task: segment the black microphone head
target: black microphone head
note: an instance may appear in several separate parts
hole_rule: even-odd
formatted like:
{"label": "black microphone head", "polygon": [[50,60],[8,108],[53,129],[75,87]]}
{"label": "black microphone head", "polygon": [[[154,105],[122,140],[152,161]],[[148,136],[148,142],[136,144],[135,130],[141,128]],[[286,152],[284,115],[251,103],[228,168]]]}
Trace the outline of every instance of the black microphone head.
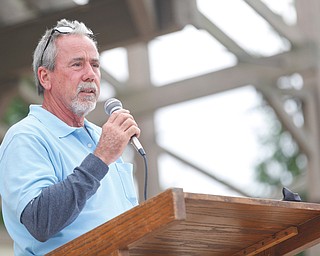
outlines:
{"label": "black microphone head", "polygon": [[107,100],[104,105],[105,112],[109,115],[110,115],[115,111],[121,109],[122,109],[122,103],[117,99],[115,98],[111,98]]}

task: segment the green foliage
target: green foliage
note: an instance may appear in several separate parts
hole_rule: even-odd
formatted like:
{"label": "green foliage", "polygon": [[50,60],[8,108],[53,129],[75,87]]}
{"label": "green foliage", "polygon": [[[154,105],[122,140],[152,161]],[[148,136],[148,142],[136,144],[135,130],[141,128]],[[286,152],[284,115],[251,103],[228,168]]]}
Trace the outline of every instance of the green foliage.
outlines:
{"label": "green foliage", "polygon": [[[257,181],[265,185],[272,190],[279,190],[285,186],[289,187],[295,179],[298,179],[301,174],[305,171],[307,163],[307,159],[305,155],[301,153],[297,144],[294,140],[289,132],[285,130],[271,107],[267,105],[263,105],[259,110],[263,112],[267,120],[266,122],[266,130],[260,134],[260,141],[263,148],[265,149],[263,154],[257,164],[255,173]],[[306,197],[305,193],[298,192],[302,199]],[[306,252],[302,252],[296,255],[299,256],[304,256]]]}
{"label": "green foliage", "polygon": [[27,115],[29,110],[28,105],[28,104],[24,102],[21,98],[17,97],[13,99],[6,111],[3,118],[3,122],[9,126],[13,125],[14,124],[23,118]]}
{"label": "green foliage", "polygon": [[290,186],[294,180],[302,174],[306,168],[307,162],[306,156],[300,152],[299,148],[289,132],[284,129],[282,125],[278,120],[272,108],[265,105],[260,109],[264,112],[267,119],[266,126],[266,130],[259,135],[262,147],[264,148],[263,153],[256,165],[255,172],[257,181],[258,181],[266,185],[272,189],[279,189],[285,186]]}
{"label": "green foliage", "polygon": [[0,227],[5,225],[4,224],[1,208],[0,207]]}

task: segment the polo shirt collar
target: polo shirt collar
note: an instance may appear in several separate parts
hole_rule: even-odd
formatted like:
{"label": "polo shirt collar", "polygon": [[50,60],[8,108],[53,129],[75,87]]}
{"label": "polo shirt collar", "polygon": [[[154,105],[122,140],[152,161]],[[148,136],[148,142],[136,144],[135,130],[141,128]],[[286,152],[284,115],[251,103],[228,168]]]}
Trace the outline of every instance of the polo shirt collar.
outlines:
{"label": "polo shirt collar", "polygon": [[[54,130],[56,135],[61,138],[67,136],[72,133],[76,130],[80,128],[78,127],[72,127],[68,125],[56,116],[42,107],[41,105],[30,105],[30,109],[29,114],[35,116],[40,122],[44,124],[44,126],[51,130]],[[88,123],[85,119],[85,125],[89,124]]]}

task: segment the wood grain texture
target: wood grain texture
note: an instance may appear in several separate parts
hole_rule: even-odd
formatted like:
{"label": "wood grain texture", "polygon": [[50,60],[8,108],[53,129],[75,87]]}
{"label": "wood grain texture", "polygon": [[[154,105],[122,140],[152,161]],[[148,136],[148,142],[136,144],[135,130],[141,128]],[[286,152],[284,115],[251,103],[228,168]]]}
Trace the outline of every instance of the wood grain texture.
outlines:
{"label": "wood grain texture", "polygon": [[110,256],[130,256],[130,254],[128,250],[126,249],[124,250],[117,250],[111,253]]}
{"label": "wood grain texture", "polygon": [[[298,231],[300,226],[314,218],[320,214],[320,205],[316,204],[289,202],[262,199],[230,197],[200,194],[185,193],[186,219],[164,230],[153,233],[148,240],[142,242],[138,241],[128,246],[130,254],[130,256],[153,256],[168,255],[199,256],[232,255],[252,245],[264,240],[270,239],[273,235],[290,227],[297,227]],[[298,250],[301,251],[306,247],[304,245]],[[283,255],[281,254],[269,254],[272,255]]]}
{"label": "wood grain texture", "polygon": [[[120,255],[121,249],[124,255],[137,256],[156,256],[160,255],[185,256],[200,256],[233,255],[262,241],[271,243],[271,248],[265,247],[263,251],[257,250],[255,255],[293,255],[320,241],[320,205],[308,203],[249,198],[218,196],[201,194],[185,193],[180,189],[170,189],[157,196],[76,239],[68,244],[57,249],[48,255]],[[271,239],[276,235],[278,236],[278,240]]]}
{"label": "wood grain texture", "polygon": [[149,235],[156,230],[161,230],[171,225],[172,223],[181,221],[186,218],[183,191],[180,189],[173,189],[165,191],[165,192],[130,210],[87,233],[77,238],[63,246],[56,249],[48,254],[49,256],[58,255],[78,256],[81,255],[108,255],[119,249],[126,249],[127,245],[139,239],[144,240],[144,237]]}
{"label": "wood grain texture", "polygon": [[265,251],[270,248],[298,234],[298,231],[296,227],[290,227],[286,229],[278,232],[267,238],[259,242],[248,247],[233,255],[234,256],[252,256],[256,255],[261,252]]}

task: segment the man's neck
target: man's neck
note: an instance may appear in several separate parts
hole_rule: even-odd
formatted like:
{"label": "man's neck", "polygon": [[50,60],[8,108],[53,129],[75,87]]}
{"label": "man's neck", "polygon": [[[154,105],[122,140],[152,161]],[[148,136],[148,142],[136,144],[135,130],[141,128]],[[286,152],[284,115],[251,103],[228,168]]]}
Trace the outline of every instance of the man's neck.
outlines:
{"label": "man's neck", "polygon": [[84,125],[84,116],[79,116],[75,114],[70,110],[64,110],[60,108],[55,108],[49,105],[45,104],[45,101],[42,105],[43,108],[50,112],[68,125],[72,127],[83,127]]}

